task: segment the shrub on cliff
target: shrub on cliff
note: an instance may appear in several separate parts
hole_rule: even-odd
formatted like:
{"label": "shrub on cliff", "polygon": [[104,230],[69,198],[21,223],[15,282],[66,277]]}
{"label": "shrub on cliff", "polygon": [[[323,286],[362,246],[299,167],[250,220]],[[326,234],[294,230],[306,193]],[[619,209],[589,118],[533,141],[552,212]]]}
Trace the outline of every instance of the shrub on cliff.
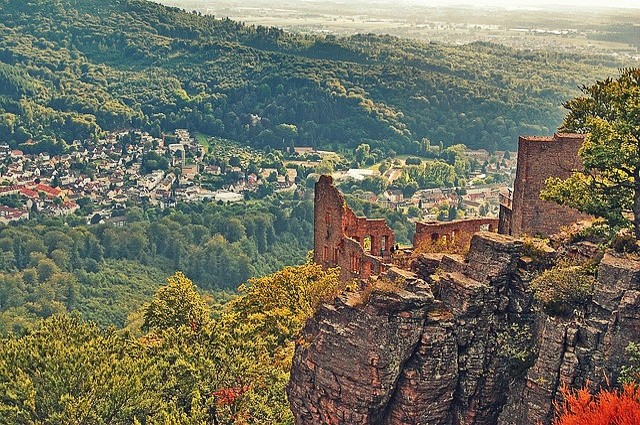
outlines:
{"label": "shrub on cliff", "polygon": [[634,382],[640,384],[640,344],[630,343],[626,348],[626,352],[630,360],[621,368],[621,374],[620,378],[621,382],[626,383],[632,383]]}
{"label": "shrub on cliff", "polygon": [[574,229],[569,229],[568,238],[569,243],[576,243],[584,241],[590,242],[596,244],[604,244],[609,242],[613,236],[614,230],[602,219],[593,221],[590,225],[584,227],[574,223]]}
{"label": "shrub on cliff", "polygon": [[620,253],[634,253],[638,252],[639,248],[638,243],[634,236],[629,234],[621,234],[615,236],[611,242],[611,246],[615,252]]}
{"label": "shrub on cliff", "polygon": [[549,240],[527,236],[523,237],[522,257],[529,257],[538,268],[549,268],[553,263],[555,251],[549,246]]}
{"label": "shrub on cliff", "polygon": [[502,331],[497,333],[497,339],[500,349],[500,355],[509,362],[510,374],[514,377],[520,376],[525,373],[533,364],[534,356],[532,349],[532,344],[533,338],[530,326],[516,323],[512,323]]}
{"label": "shrub on cliff", "polygon": [[541,302],[546,312],[551,315],[566,316],[570,315],[576,307],[587,302],[592,294],[593,287],[595,283],[595,278],[587,273],[582,267],[557,265],[556,267],[545,271],[531,281],[531,288],[536,299]]}
{"label": "shrub on cliff", "polygon": [[553,425],[636,425],[640,423],[640,387],[632,384],[626,384],[622,391],[615,391],[603,390],[597,395],[591,395],[587,389],[582,389],[577,391],[563,390],[564,402],[558,406],[558,416]]}
{"label": "shrub on cliff", "polygon": [[414,254],[435,253],[441,253],[465,255],[469,252],[471,240],[473,236],[473,233],[463,232],[459,232],[453,240],[450,237],[449,239],[439,238],[435,241],[428,239],[426,239],[419,243],[414,249]]}

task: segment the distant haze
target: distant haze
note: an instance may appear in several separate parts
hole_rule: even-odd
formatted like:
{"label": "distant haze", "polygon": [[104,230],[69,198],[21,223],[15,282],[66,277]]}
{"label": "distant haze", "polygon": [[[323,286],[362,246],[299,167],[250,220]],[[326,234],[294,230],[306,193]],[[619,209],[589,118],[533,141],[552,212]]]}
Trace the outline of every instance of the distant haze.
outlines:
{"label": "distant haze", "polygon": [[555,2],[547,0],[446,0],[404,0],[410,3],[415,3],[428,6],[464,5],[471,6],[496,6],[509,9],[514,8],[542,8],[550,6],[554,7],[573,6],[577,6],[591,8],[631,8],[640,9],[640,0],[611,0],[607,1],[597,0],[563,0],[559,2]]}

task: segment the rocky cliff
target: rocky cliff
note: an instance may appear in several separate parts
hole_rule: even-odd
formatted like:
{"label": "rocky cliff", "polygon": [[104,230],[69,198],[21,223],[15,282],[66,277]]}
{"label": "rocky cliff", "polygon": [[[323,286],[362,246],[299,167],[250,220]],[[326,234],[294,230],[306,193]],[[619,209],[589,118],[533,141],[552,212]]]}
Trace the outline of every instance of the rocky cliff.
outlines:
{"label": "rocky cliff", "polygon": [[537,305],[528,289],[535,266],[522,256],[523,244],[519,240],[491,233],[475,234],[467,258],[444,255],[424,255],[416,259],[410,272],[392,268],[385,276],[387,283],[361,293],[349,293],[321,307],[305,327],[295,353],[288,390],[289,399],[297,424],[525,424],[550,423],[553,413],[553,402],[558,399],[562,385],[580,387],[586,384],[593,388],[616,381],[628,342],[640,340],[640,262],[606,254],[600,263],[592,302],[566,318],[547,316]]}

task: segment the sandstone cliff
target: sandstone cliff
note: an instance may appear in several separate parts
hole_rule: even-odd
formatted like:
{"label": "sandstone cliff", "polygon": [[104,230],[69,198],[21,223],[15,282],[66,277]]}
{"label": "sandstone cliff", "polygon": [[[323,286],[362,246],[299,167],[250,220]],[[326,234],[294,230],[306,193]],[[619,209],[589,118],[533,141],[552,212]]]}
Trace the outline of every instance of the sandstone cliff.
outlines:
{"label": "sandstone cliff", "polygon": [[549,317],[537,306],[528,290],[531,264],[521,258],[522,241],[491,233],[479,233],[474,236],[467,258],[443,255],[424,255],[414,262],[413,273],[391,268],[386,277],[404,284],[374,290],[366,297],[361,294],[347,294],[330,304],[323,305],[305,327],[294,358],[288,390],[289,399],[297,424],[523,424],[550,423],[561,385],[598,387],[607,381],[616,382],[627,342],[640,340],[640,263],[606,254],[599,265],[597,283],[592,302],[567,318]]}

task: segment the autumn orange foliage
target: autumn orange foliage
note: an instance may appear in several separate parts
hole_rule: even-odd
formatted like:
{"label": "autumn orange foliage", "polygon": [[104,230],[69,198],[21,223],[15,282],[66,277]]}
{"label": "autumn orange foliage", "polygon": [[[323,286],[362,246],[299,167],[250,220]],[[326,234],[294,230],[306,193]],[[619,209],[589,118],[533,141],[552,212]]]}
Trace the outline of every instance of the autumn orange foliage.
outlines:
{"label": "autumn orange foliage", "polygon": [[558,405],[559,415],[553,425],[640,425],[640,387],[636,384],[626,384],[622,391],[610,390],[602,390],[598,395],[591,395],[587,389],[574,391],[563,389],[564,402]]}
{"label": "autumn orange foliage", "polygon": [[212,393],[215,398],[215,401],[218,406],[222,406],[233,405],[236,401],[236,400],[250,389],[248,386],[239,387],[222,388]]}

